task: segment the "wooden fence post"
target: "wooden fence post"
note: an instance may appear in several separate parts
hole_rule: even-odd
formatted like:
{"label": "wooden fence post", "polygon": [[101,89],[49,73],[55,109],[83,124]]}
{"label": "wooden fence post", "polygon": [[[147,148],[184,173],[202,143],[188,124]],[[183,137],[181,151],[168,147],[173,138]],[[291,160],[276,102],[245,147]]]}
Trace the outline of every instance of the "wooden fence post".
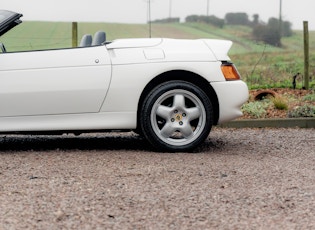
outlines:
{"label": "wooden fence post", "polygon": [[72,22],[72,47],[77,47],[78,45],[78,23],[76,22]]}
{"label": "wooden fence post", "polygon": [[304,88],[308,90],[309,88],[309,34],[308,25],[308,21],[304,21],[303,23],[304,27]]}

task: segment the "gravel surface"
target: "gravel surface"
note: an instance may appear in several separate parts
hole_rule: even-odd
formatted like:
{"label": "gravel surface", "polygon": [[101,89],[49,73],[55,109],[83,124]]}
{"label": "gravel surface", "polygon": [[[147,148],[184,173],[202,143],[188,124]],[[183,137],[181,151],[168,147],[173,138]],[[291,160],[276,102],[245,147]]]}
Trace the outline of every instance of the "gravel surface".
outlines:
{"label": "gravel surface", "polygon": [[0,136],[0,229],[159,229],[315,229],[315,129],[225,129],[215,128],[204,144],[193,153],[166,153],[152,152],[146,142],[133,134],[92,134],[76,137],[71,135],[57,136]]}

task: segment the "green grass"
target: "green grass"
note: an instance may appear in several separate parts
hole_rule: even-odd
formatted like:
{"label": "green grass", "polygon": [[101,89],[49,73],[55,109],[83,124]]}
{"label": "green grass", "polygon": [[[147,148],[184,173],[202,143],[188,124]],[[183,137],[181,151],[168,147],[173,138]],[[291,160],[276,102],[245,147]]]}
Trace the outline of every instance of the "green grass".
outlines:
{"label": "green grass", "polygon": [[[205,38],[216,39],[225,39],[232,40],[234,44],[230,52],[230,56],[237,67],[243,78],[251,89],[260,88],[285,87],[291,87],[293,75],[299,72],[304,74],[303,45],[303,35],[302,31],[295,31],[292,37],[282,39],[283,48],[275,47],[256,42],[251,39],[251,28],[243,26],[226,26],[222,29],[203,23],[176,23],[172,24],[152,24],[152,37],[161,37],[191,39]],[[0,41],[4,43],[8,51],[17,51],[62,48],[71,47],[72,43],[71,23],[59,22],[25,22],[0,38]],[[149,37],[149,26],[145,24],[128,24],[106,23],[79,23],[78,32],[79,40],[83,35],[88,33],[93,35],[97,30],[105,30],[109,41],[121,38],[132,38]],[[311,63],[315,63],[315,31],[310,31],[310,59],[311,67],[310,71],[313,81],[309,85],[314,86],[315,65]],[[297,79],[297,87],[302,88],[302,77]]]}
{"label": "green grass", "polygon": [[32,22],[24,22],[24,23],[16,27],[8,33],[1,37],[1,40],[5,45],[8,51],[18,51],[31,50],[53,48],[60,48],[69,47],[71,43],[71,23],[62,23]]}

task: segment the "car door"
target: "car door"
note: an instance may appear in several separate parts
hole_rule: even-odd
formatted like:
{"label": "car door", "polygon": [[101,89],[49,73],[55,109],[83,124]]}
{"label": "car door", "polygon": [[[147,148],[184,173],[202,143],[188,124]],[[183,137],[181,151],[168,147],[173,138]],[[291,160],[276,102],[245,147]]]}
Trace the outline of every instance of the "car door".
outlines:
{"label": "car door", "polygon": [[104,100],[110,83],[111,73],[111,64],[108,52],[105,46],[94,46],[96,47],[78,48],[10,53],[6,53],[0,54],[0,117],[42,115],[72,114],[83,113],[95,113],[99,111]]}

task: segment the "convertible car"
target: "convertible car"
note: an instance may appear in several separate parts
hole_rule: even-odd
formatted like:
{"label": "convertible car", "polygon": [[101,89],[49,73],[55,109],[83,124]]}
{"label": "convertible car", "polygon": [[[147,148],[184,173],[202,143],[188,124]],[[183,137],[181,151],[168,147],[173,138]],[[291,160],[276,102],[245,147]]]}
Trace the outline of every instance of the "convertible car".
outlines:
{"label": "convertible car", "polygon": [[[0,134],[52,134],[118,131],[133,131],[142,136],[158,150],[171,152],[190,151],[198,146],[208,137],[212,126],[232,120],[242,115],[240,108],[248,98],[248,89],[237,70],[230,60],[228,52],[232,45],[232,41],[204,39],[192,40],[159,38],[135,39],[120,39],[106,42],[104,33],[98,32],[94,36],[84,35],[78,47],[71,48],[12,52],[0,42]],[[0,36],[21,23],[22,14],[0,9]]]}

